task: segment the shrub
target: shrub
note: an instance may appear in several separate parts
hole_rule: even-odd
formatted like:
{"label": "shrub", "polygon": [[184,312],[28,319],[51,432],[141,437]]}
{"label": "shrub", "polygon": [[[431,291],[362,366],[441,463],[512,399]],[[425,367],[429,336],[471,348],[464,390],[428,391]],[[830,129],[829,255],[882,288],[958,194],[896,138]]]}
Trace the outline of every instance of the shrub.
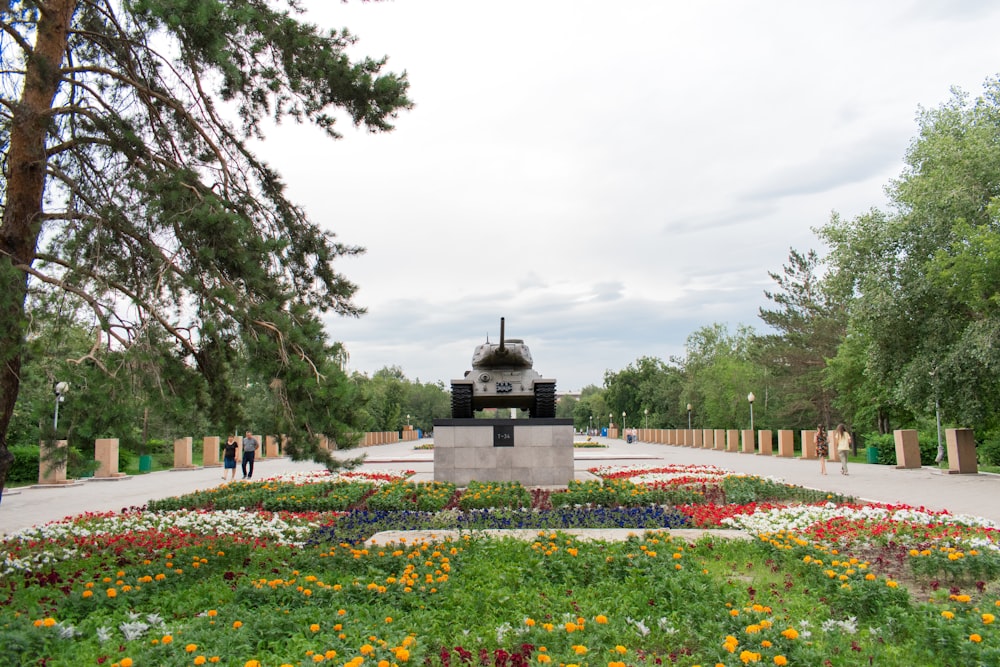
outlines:
{"label": "shrub", "polygon": [[39,465],[40,447],[36,445],[20,445],[11,447],[9,451],[15,457],[7,477],[8,483],[32,483],[37,482],[39,474]]}

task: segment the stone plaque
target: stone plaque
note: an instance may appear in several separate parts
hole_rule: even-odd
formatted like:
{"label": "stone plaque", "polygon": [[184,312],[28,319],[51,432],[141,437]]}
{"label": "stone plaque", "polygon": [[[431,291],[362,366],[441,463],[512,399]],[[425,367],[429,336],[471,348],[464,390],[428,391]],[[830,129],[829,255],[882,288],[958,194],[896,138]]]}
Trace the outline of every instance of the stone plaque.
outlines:
{"label": "stone plaque", "polygon": [[494,447],[514,447],[514,425],[494,425],[493,430],[493,443]]}

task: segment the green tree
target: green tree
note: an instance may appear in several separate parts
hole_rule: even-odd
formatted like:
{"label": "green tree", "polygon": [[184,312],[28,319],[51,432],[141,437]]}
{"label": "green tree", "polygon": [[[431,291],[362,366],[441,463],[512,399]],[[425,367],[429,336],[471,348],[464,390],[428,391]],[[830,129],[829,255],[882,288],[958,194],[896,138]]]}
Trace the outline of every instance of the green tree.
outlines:
{"label": "green tree", "polygon": [[[850,305],[850,330],[864,346],[866,380],[881,386],[867,391],[887,414],[897,405],[900,420],[912,423],[933,414],[937,398],[948,422],[996,429],[1000,415],[1000,389],[995,380],[1000,367],[1000,316],[996,296],[1000,283],[998,197],[1000,193],[1000,82],[993,78],[976,101],[957,89],[946,104],[919,113],[920,133],[906,154],[906,170],[888,189],[892,205],[888,212],[873,211],[847,222],[836,217],[819,232],[831,247],[831,263],[841,280],[850,280],[855,296]],[[857,348],[845,351],[857,357]]]}
{"label": "green tree", "polygon": [[[748,393],[755,393],[755,427],[767,428],[770,417],[770,393],[766,374],[754,361],[755,333],[750,327],[740,326],[735,334],[730,333],[726,325],[717,323],[700,329],[687,336],[685,347],[685,358],[675,361],[684,374],[684,391],[679,397],[679,408],[689,402],[701,427],[716,428],[749,428],[749,405],[747,399]],[[686,410],[683,424],[686,428]]]}
{"label": "green tree", "polygon": [[[346,31],[324,32],[261,0],[13,0],[0,11],[0,140],[6,152],[0,191],[0,491],[11,462],[6,438],[21,384],[29,285],[67,291],[86,302],[105,339],[103,349],[128,348],[150,327],[170,336],[176,358],[197,367],[212,388],[231,370],[216,360],[227,342],[239,340],[281,407],[281,425],[288,428],[299,454],[308,451],[318,428],[341,426],[351,413],[338,402],[339,414],[320,406],[320,401],[343,400],[352,389],[327,356],[337,352],[325,343],[319,316],[329,311],[353,317],[361,313],[351,300],[356,287],[333,268],[337,259],[362,252],[322,230],[286,197],[278,175],[249,151],[246,138],[261,136],[265,118],[313,122],[335,138],[339,119],[376,131],[389,130],[395,113],[409,107],[406,76],[382,72],[386,59],[351,60],[346,54],[356,39]],[[225,119],[239,117],[238,129]]]}
{"label": "green tree", "polygon": [[820,265],[818,254],[812,250],[805,253],[790,248],[788,262],[783,267],[782,273],[768,272],[778,288],[773,291],[764,291],[765,296],[777,307],[773,309],[759,308],[759,318],[777,333],[759,336],[757,343],[760,364],[768,369],[769,387],[773,396],[780,397],[771,408],[772,417],[786,428],[798,429],[812,427],[818,423],[831,424],[839,420],[839,414],[834,414],[833,403],[834,394],[823,380],[827,359],[833,357],[846,330],[846,314],[825,288],[817,272]]}

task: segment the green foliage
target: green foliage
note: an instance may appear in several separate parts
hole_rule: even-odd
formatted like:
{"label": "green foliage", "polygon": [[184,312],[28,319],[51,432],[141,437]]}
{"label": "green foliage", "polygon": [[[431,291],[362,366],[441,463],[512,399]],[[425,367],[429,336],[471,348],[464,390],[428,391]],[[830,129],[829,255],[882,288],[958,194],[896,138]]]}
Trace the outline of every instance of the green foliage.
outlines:
{"label": "green foliage", "polygon": [[8,480],[14,484],[35,483],[39,477],[39,465],[40,447],[36,445],[20,445],[9,448],[14,460],[8,474]]}

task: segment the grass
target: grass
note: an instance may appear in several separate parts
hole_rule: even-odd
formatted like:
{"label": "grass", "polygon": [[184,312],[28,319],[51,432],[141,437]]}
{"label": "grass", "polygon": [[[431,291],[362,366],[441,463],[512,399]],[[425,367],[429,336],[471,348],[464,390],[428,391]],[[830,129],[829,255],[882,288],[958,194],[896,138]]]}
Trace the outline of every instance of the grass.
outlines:
{"label": "grass", "polygon": [[[1000,663],[1000,560],[997,529],[986,522],[898,507],[866,505],[765,479],[703,466],[594,469],[609,483],[577,487],[571,506],[515,484],[481,484],[472,492],[499,504],[463,511],[463,491],[438,485],[414,485],[388,471],[368,478],[303,477],[233,484],[156,503],[129,513],[84,516],[20,533],[0,543],[0,643],[10,664],[144,666],[209,664],[274,667],[331,664],[355,667],[569,665],[701,665],[982,665]],[[575,520],[593,527],[620,527],[636,517],[655,515],[660,526],[709,528],[699,539],[639,527],[624,541],[587,540],[560,531]],[[375,531],[419,527],[430,531],[459,528],[458,537],[405,540],[379,547],[365,542]],[[477,528],[520,527],[533,522],[533,539],[486,539]],[[651,506],[636,486],[682,495],[687,502]],[[756,539],[726,540],[710,528],[740,528]],[[422,501],[441,509],[420,509]]]}

